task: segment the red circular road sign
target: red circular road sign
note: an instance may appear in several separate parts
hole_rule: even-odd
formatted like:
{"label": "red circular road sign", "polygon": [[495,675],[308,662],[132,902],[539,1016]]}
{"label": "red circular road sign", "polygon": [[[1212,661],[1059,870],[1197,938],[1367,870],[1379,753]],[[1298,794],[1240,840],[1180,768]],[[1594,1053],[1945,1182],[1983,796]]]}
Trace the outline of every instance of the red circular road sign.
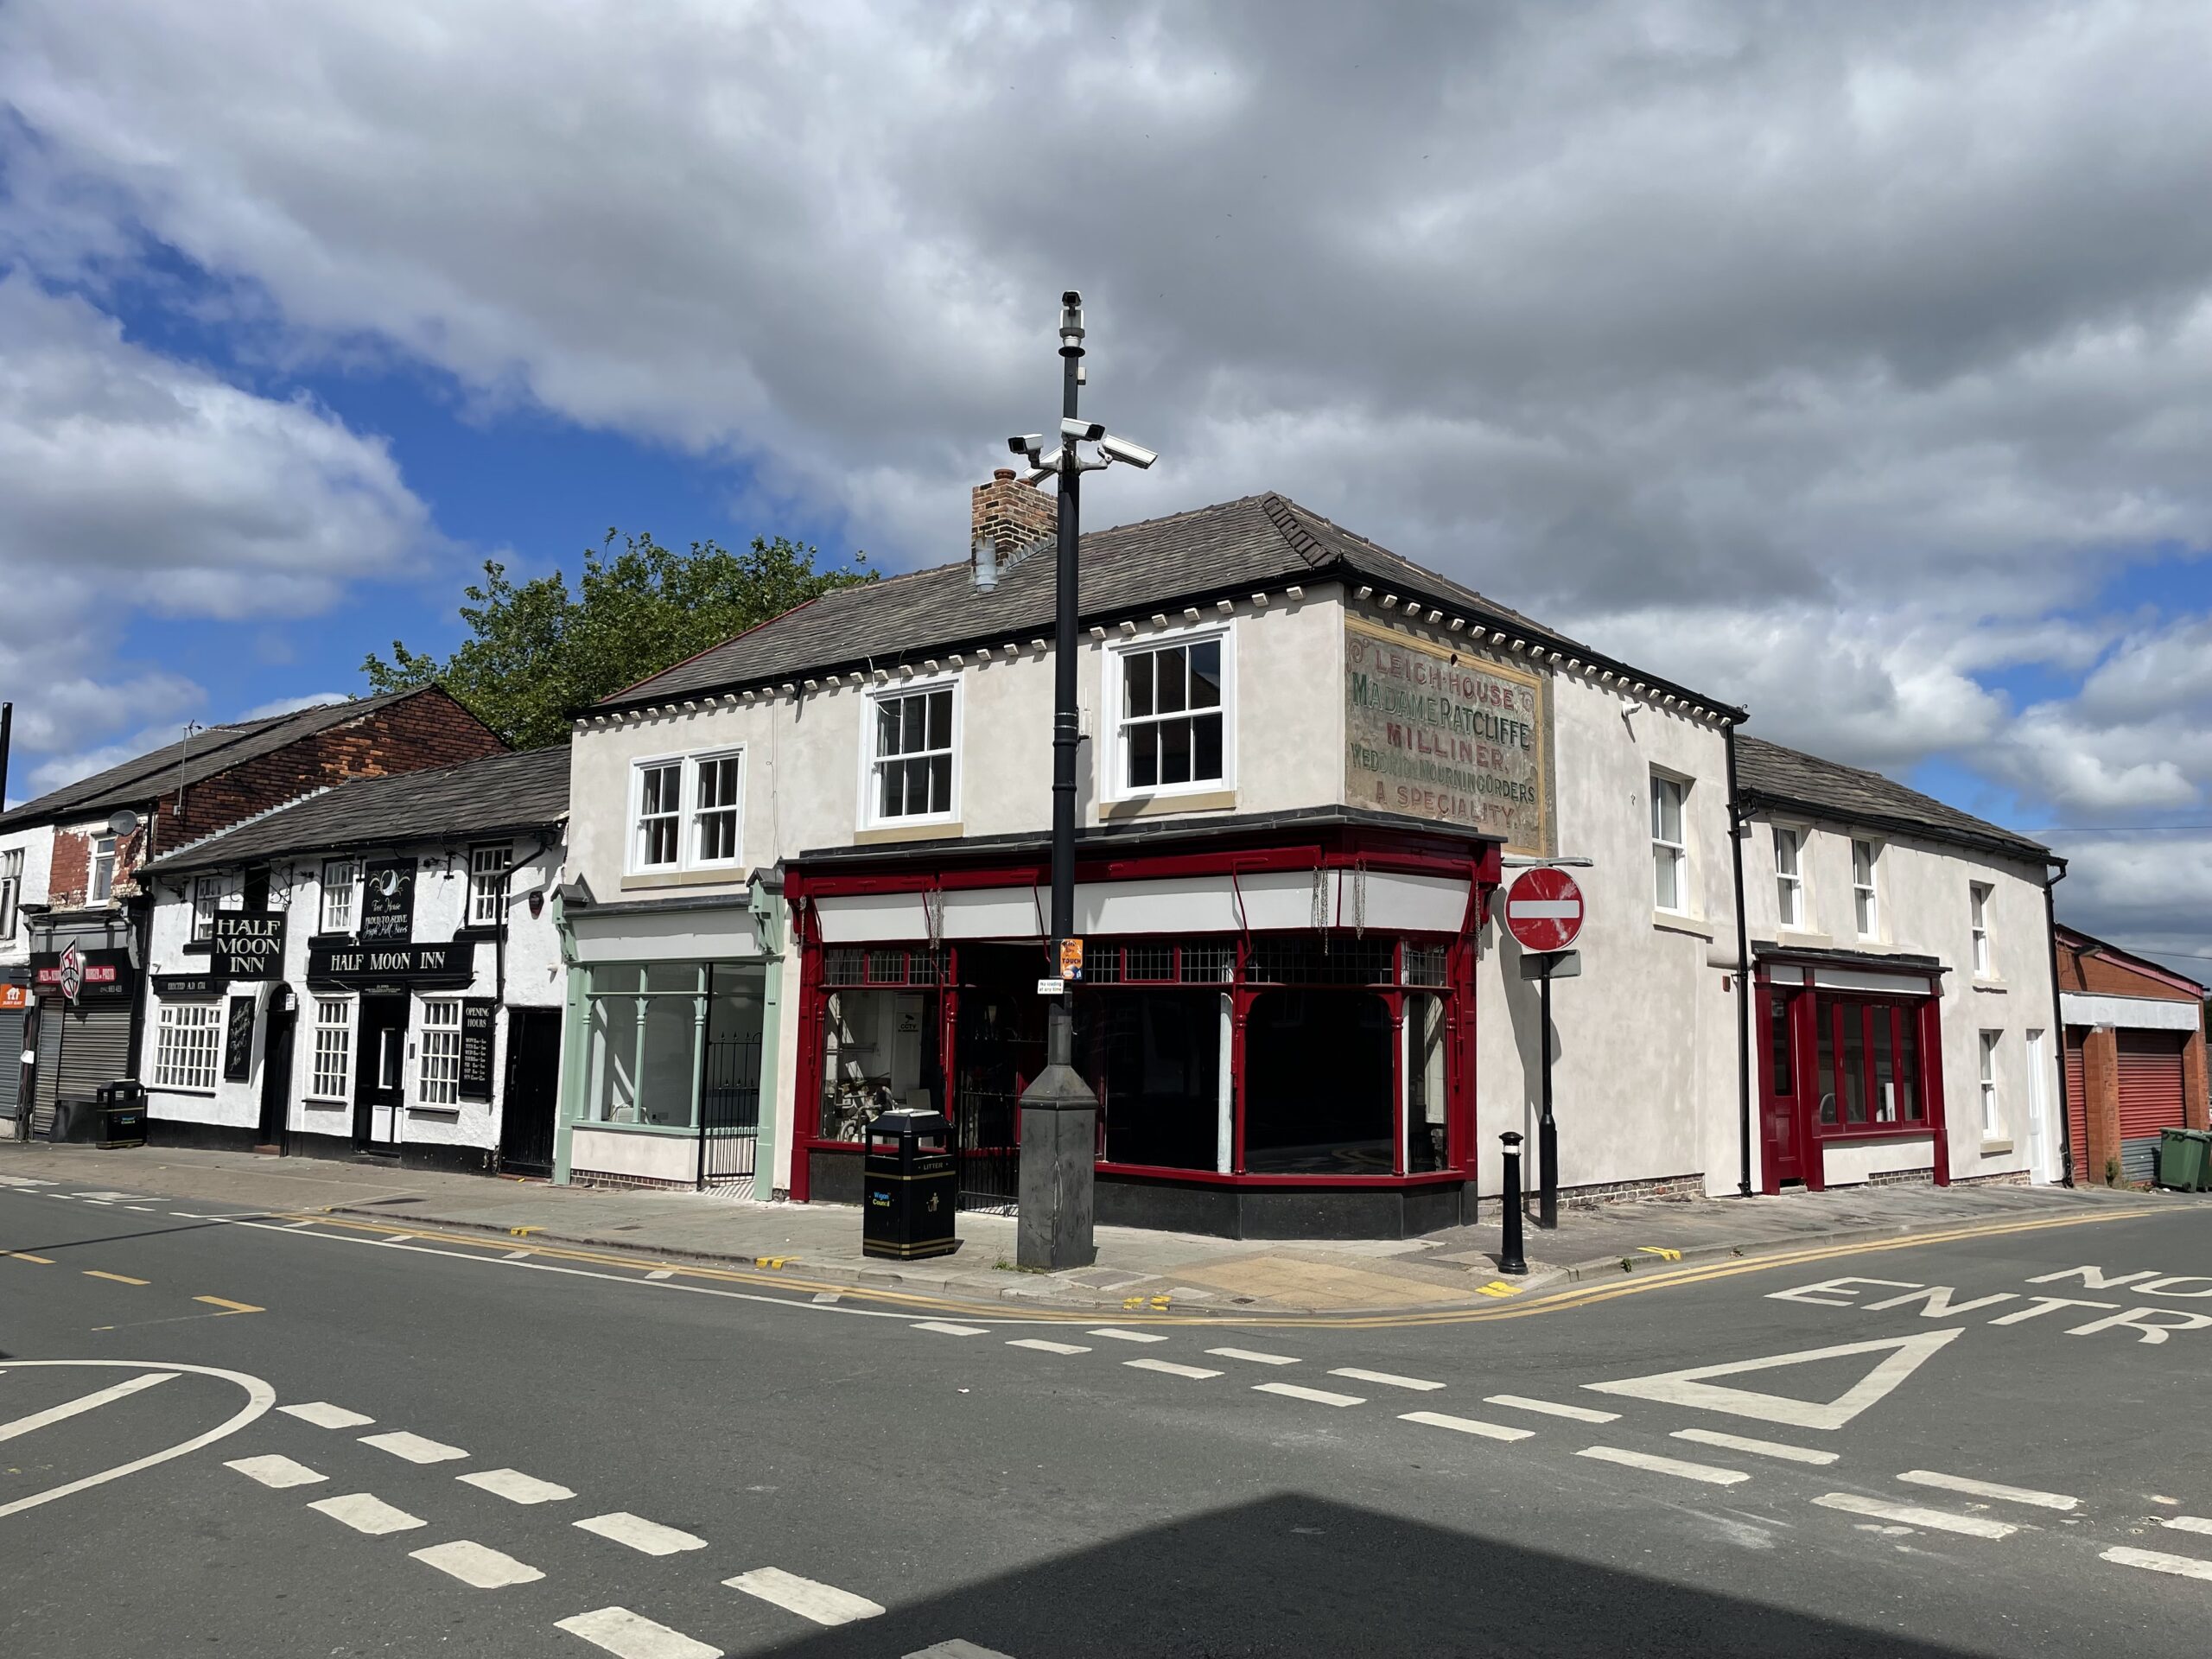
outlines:
{"label": "red circular road sign", "polygon": [[1548,866],[1527,869],[1514,880],[1505,898],[1505,927],[1527,951],[1548,953],[1569,949],[1578,937],[1584,916],[1584,901],[1577,884],[1565,870]]}

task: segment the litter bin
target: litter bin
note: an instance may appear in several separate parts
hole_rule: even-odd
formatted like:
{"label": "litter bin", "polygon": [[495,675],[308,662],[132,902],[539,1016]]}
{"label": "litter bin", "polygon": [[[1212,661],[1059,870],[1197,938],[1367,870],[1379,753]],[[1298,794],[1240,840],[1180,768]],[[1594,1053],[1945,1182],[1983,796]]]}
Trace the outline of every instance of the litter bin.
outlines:
{"label": "litter bin", "polygon": [[2163,1129],[2158,1162],[2158,1185],[2175,1191],[2205,1191],[2208,1179],[2208,1142],[2212,1142],[2212,1135],[2202,1131],[2169,1128]]}
{"label": "litter bin", "polygon": [[866,1256],[913,1260],[949,1254],[960,1248],[953,1229],[958,1189],[957,1156],[950,1147],[950,1125],[941,1112],[905,1107],[880,1113],[869,1127],[862,1173],[863,1252]]}

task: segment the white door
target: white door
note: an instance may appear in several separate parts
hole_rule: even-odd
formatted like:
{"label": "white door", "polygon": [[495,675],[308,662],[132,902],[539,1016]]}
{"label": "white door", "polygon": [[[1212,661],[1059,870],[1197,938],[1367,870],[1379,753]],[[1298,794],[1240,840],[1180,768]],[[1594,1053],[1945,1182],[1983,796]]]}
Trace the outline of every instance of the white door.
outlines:
{"label": "white door", "polygon": [[2050,1071],[2052,1063],[2045,1032],[2037,1030],[2027,1033],[2026,1046],[2029,1072],[2029,1167],[2032,1181],[2045,1185],[2057,1179],[2058,1173],[2054,1166],[2054,1152],[2049,1124]]}

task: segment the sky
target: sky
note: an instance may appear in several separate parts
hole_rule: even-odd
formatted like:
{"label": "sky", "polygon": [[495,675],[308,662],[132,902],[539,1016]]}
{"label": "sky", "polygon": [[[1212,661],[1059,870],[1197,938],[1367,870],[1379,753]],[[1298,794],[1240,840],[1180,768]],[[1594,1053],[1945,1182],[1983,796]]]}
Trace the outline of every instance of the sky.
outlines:
{"label": "sky", "polygon": [[894,570],[964,556],[968,488],[1057,409],[1056,297],[1074,284],[1090,302],[1089,410],[1165,455],[1086,494],[1094,524],[1275,489],[1554,626],[1752,711],[1750,731],[1886,772],[2050,842],[2069,860],[2061,917],[2207,977],[2212,966],[2212,9],[2193,4],[537,4],[512,0],[10,0],[0,11],[0,683],[17,706],[11,799],[207,723],[359,690],[367,652],[453,645],[461,591],[489,558],[523,574],[568,569],[613,525],[676,542],[785,533]]}

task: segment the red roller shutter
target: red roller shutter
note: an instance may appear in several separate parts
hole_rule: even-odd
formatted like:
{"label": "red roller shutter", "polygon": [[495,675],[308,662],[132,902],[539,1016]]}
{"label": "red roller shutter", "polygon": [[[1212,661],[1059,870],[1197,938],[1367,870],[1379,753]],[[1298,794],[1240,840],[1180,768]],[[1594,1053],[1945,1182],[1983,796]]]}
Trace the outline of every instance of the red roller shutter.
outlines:
{"label": "red roller shutter", "polygon": [[2089,1179],[2084,1051],[2085,1028],[2069,1027],[2064,1033],[2064,1071],[2070,1155],[2074,1177],[2078,1184]]}
{"label": "red roller shutter", "polygon": [[2183,1125],[2183,1033],[2121,1029],[2117,1033],[2120,1128],[2122,1141],[2157,1136],[2163,1128]]}

